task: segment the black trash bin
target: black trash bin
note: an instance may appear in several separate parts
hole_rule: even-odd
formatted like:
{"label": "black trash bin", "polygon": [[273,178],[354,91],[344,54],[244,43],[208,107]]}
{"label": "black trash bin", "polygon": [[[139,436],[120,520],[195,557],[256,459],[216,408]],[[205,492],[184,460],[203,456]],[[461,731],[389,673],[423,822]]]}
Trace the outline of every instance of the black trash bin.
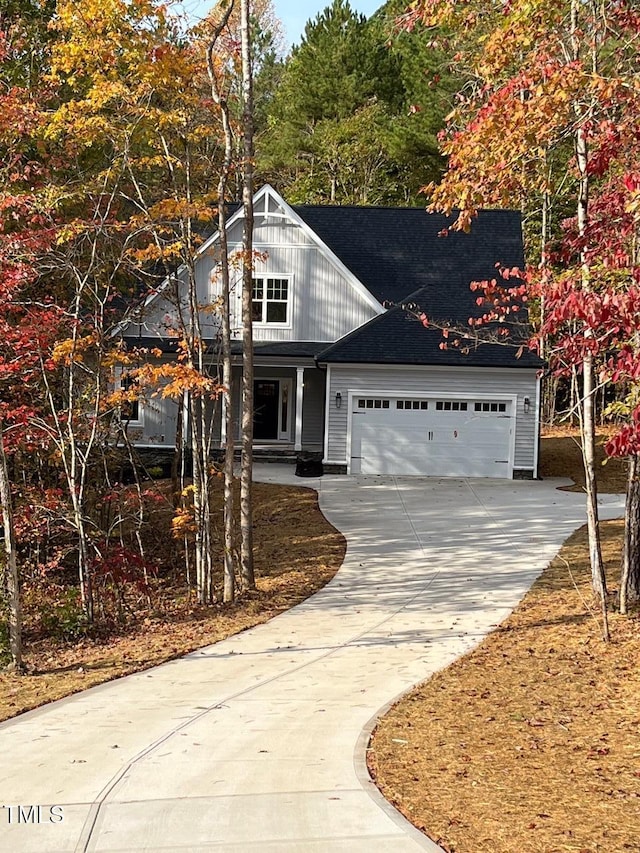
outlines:
{"label": "black trash bin", "polygon": [[307,453],[302,453],[297,458],[295,475],[301,477],[319,477],[323,475],[323,465],[321,459]]}

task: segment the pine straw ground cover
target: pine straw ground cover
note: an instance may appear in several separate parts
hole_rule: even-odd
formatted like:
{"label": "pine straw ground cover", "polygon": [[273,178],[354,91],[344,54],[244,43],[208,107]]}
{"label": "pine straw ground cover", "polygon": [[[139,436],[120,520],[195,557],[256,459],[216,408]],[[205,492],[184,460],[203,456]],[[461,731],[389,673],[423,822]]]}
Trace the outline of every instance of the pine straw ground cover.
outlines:
{"label": "pine straw ground cover", "polygon": [[[254,526],[257,591],[242,598],[233,605],[219,605],[207,608],[196,606],[186,593],[186,588],[175,581],[157,591],[154,610],[120,629],[98,638],[82,638],[73,643],[61,643],[39,629],[35,607],[27,602],[25,617],[25,646],[26,676],[0,671],[0,720],[111,679],[148,668],[262,623],[303,600],[323,586],[333,577],[344,559],[345,539],[326,520],[318,508],[316,493],[311,489],[255,483],[254,488]],[[170,536],[171,509],[157,513],[152,533],[157,551],[176,552]],[[214,510],[221,507],[221,493],[214,498]]]}
{"label": "pine straw ground cover", "polygon": [[[540,475],[543,479],[553,477],[568,477],[574,481],[574,485],[566,487],[567,491],[584,491],[585,483],[584,470],[578,436],[574,428],[568,427],[544,428],[540,464]],[[624,493],[626,489],[626,460],[607,458],[603,448],[608,436],[606,431],[600,430],[596,440],[596,463],[598,470],[601,493]]]}
{"label": "pine straw ground cover", "polygon": [[[586,532],[583,527],[570,538],[515,611],[476,650],[403,697],[379,723],[369,748],[369,771],[385,796],[412,822],[451,853],[617,853],[640,850],[640,618],[610,613],[612,642],[604,645],[592,604]],[[576,465],[571,434],[542,440],[542,462],[548,476],[569,476]],[[602,524],[610,593],[618,586],[622,530],[621,520]],[[616,466],[602,468],[603,492],[616,490]],[[571,452],[561,453],[561,441]]]}

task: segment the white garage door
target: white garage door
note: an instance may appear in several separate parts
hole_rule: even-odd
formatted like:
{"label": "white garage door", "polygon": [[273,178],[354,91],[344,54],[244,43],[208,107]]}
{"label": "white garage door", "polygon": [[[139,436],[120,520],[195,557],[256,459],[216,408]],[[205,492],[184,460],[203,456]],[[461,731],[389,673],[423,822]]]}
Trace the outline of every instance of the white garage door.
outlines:
{"label": "white garage door", "polygon": [[513,475],[510,455],[512,402],[478,398],[443,399],[437,398],[420,399],[407,397],[387,398],[357,396],[353,398],[351,445],[351,473],[391,475],[420,475],[424,476],[509,478]]}

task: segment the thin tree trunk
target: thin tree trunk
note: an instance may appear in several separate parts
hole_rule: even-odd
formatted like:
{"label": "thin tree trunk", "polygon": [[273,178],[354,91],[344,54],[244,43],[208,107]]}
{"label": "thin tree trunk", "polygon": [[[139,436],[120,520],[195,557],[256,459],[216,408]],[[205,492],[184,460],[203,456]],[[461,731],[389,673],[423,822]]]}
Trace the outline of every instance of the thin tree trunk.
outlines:
{"label": "thin tree trunk", "polygon": [[213,100],[220,107],[225,144],[225,156],[218,183],[218,227],[220,235],[220,255],[222,294],[222,328],[223,384],[225,436],[224,475],[224,505],[223,602],[234,601],[236,584],[234,559],[235,537],[235,498],[233,489],[235,420],[232,403],[231,319],[229,258],[226,225],[226,195],[232,160],[233,142],[227,96],[227,92],[221,88],[215,71],[214,52],[216,41],[227,23],[234,5],[232,0],[226,10],[221,22],[216,29],[207,50],[207,66]]}
{"label": "thin tree trunk", "polygon": [[624,544],[620,588],[620,611],[623,615],[628,613],[630,603],[640,601],[640,456],[634,455],[629,458],[627,495],[625,509],[625,523]]}
{"label": "thin tree trunk", "polygon": [[4,445],[3,426],[0,421],[0,500],[2,504],[2,516],[4,532],[4,552],[6,563],[6,571],[9,613],[8,618],[10,651],[12,659],[12,667],[18,671],[22,671],[22,618],[15,536],[12,499]]}
{"label": "thin tree trunk", "polygon": [[597,501],[597,487],[596,472],[594,398],[593,367],[591,358],[585,358],[583,365],[583,397],[581,430],[582,448],[585,475],[587,502],[587,519],[590,559],[593,589],[601,598],[605,599],[607,594],[605,573],[601,549],[598,506]]}
{"label": "thin tree trunk", "polygon": [[[606,604],[606,580],[600,540],[595,459],[595,397],[593,359],[589,354],[583,360],[583,383],[581,428],[583,463],[584,461],[587,505],[587,522],[593,590],[600,597],[603,619],[603,635],[605,640],[609,640],[609,634]],[[578,172],[577,224],[579,237],[584,238],[587,232],[589,211],[589,156],[586,132],[584,126],[586,119],[584,108],[576,103],[576,114],[575,153]],[[581,39],[585,39],[580,29],[581,0],[571,0],[571,34],[573,57],[576,62],[581,59]],[[582,288],[587,292],[590,288],[590,271],[584,247],[581,251],[581,266]],[[589,330],[585,329],[585,336],[589,336]]]}
{"label": "thin tree trunk", "polygon": [[[601,549],[597,497],[595,438],[595,396],[593,358],[589,355],[582,360],[583,381],[581,407],[581,433],[587,504],[587,520],[590,558],[593,588],[602,601],[606,600],[606,581]],[[576,143],[577,160],[580,174],[577,216],[579,233],[582,237],[586,232],[588,217],[588,177],[587,166],[588,162],[586,138],[583,129],[578,129]],[[590,286],[589,270],[585,260],[582,265],[582,286],[587,291]],[[605,635],[609,631],[605,626]]]}
{"label": "thin tree trunk", "polygon": [[236,422],[234,416],[232,402],[232,378],[229,311],[229,291],[227,282],[225,304],[222,309],[227,319],[223,323],[223,380],[225,400],[225,445],[224,468],[224,556],[223,560],[224,576],[223,601],[229,602],[234,600],[236,583],[234,558],[235,548],[235,497],[233,485],[234,481],[234,439]]}
{"label": "thin tree trunk", "polygon": [[176,430],[174,452],[172,459],[171,470],[172,494],[172,499],[174,510],[180,505],[180,493],[183,487],[181,484],[181,473],[184,450],[183,406],[178,402],[176,422]]}
{"label": "thin tree trunk", "polygon": [[[205,398],[203,393],[190,394],[191,408],[190,416],[192,445],[194,500],[194,508],[196,531],[195,563],[198,600],[202,605],[214,602],[210,506],[211,480],[209,465],[209,448]],[[190,367],[195,369],[202,379],[207,375],[205,360],[206,346],[202,333],[196,276],[193,255],[189,255],[187,267],[189,298],[189,324],[188,335]],[[185,185],[187,202],[192,202],[190,158],[188,149],[185,154]],[[182,222],[186,246],[191,247],[193,243],[191,215]]]}
{"label": "thin tree trunk", "polygon": [[247,589],[255,589],[255,581],[253,561],[253,512],[252,485],[253,463],[253,387],[254,381],[253,358],[252,298],[253,290],[253,106],[250,17],[250,0],[241,0],[241,36],[243,113],[242,117],[243,137],[243,165],[242,172],[244,221],[243,234],[243,276],[242,299],[243,350],[242,443],[240,512],[241,524],[241,572],[243,587]]}

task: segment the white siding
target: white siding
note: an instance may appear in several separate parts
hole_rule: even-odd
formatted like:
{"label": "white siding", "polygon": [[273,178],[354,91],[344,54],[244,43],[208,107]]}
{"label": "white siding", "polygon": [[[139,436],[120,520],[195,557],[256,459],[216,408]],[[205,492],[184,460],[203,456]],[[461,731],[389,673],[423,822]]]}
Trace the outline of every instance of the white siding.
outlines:
{"label": "white siding", "polygon": [[176,401],[159,396],[151,397],[151,392],[147,392],[144,397],[140,399],[139,405],[142,421],[142,426],[132,425],[128,427],[129,438],[138,445],[174,446],[177,426],[178,405]]}
{"label": "white siding", "polygon": [[[299,226],[283,219],[266,220],[258,216],[254,229],[255,273],[290,276],[289,322],[286,328],[270,328],[266,325],[254,325],[254,340],[334,342],[375,316],[377,312],[370,302],[347,277],[305,233]],[[167,325],[177,328],[176,309],[171,300],[161,296],[144,309],[140,324],[130,324],[125,334],[160,337],[167,335]],[[196,272],[198,299],[202,305],[212,305],[220,294],[220,283],[215,274],[217,263],[216,248],[204,251],[197,261]],[[241,338],[241,286],[239,269],[232,270],[232,327],[236,338]],[[214,338],[220,322],[215,313],[205,311],[200,315],[204,336]],[[232,255],[241,250],[242,221],[234,223],[229,232],[229,250]],[[183,297],[182,308],[185,318],[189,316]],[[186,281],[182,288],[186,294]]]}
{"label": "white siding", "polygon": [[303,426],[303,434],[302,438],[303,450],[321,451],[323,447],[324,410],[325,390],[325,371],[315,368],[306,368],[304,373]]}
{"label": "white siding", "polygon": [[[383,367],[351,365],[347,366],[331,365],[331,382],[328,394],[328,430],[326,463],[347,464],[347,435],[349,411],[348,399],[349,391],[391,391],[396,395],[453,394],[469,397],[489,397],[493,394],[517,395],[514,469],[534,470],[536,435],[536,371],[525,369],[491,369],[479,368],[391,366]],[[530,399],[529,413],[524,412],[524,396]],[[335,401],[338,391],[342,397],[341,408],[336,408]]]}

